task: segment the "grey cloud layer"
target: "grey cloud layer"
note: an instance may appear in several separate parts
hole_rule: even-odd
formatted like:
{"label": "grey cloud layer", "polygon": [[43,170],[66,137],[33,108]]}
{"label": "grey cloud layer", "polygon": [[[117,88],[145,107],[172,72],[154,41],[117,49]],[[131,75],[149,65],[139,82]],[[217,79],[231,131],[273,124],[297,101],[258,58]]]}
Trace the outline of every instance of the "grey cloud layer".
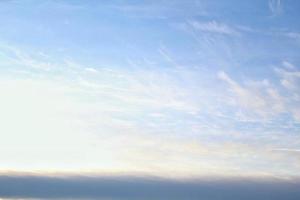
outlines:
{"label": "grey cloud layer", "polygon": [[97,199],[101,198],[118,199],[176,199],[180,200],[193,199],[227,200],[242,199],[246,200],[255,199],[257,200],[264,199],[280,200],[278,199],[293,200],[300,199],[300,180],[257,179],[251,179],[247,178],[241,179],[230,178],[224,179],[209,177],[199,180],[172,180],[156,178],[147,178],[124,176],[105,177],[75,176],[62,176],[18,175],[0,175],[0,197],[5,198],[61,198],[84,199]]}

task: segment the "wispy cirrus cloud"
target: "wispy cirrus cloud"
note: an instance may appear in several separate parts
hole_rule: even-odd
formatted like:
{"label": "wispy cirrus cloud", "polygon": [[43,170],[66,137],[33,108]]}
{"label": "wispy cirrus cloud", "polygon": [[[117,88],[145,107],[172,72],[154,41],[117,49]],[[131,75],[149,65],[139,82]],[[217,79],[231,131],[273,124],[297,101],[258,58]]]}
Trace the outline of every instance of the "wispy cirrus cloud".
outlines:
{"label": "wispy cirrus cloud", "polygon": [[4,57],[9,63],[14,65],[17,66],[21,66],[37,70],[43,70],[48,71],[55,67],[57,68],[57,66],[55,66],[54,62],[49,62],[46,55],[42,52],[39,52],[35,55],[31,55],[13,46],[6,45],[2,45],[0,48]]}
{"label": "wispy cirrus cloud", "polygon": [[296,32],[289,32],[284,34],[286,35],[286,36],[292,39],[294,39],[298,41],[300,41],[300,33]]}
{"label": "wispy cirrus cloud", "polygon": [[269,0],[268,3],[268,5],[269,9],[273,16],[276,16],[282,14],[283,11],[282,4],[281,0]]}
{"label": "wispy cirrus cloud", "polygon": [[[258,148],[266,139],[245,143],[246,138],[230,133],[239,131],[231,129],[228,123],[235,123],[234,117],[223,112],[229,106],[221,99],[226,93],[219,91],[218,96],[208,83],[204,82],[199,69],[185,69],[184,66],[160,69],[144,68],[140,70],[138,63],[131,63],[137,67],[126,69],[111,69],[104,67],[85,66],[71,59],[62,59],[59,64],[51,66],[49,73],[43,69],[35,68],[21,63],[9,73],[13,80],[2,80],[0,89],[2,98],[0,118],[5,122],[5,126],[0,127],[1,133],[8,133],[0,143],[3,150],[1,154],[7,161],[0,164],[2,169],[37,170],[47,170],[92,171],[99,170],[105,172],[132,172],[136,171],[147,174],[154,174],[164,176],[189,177],[204,174],[245,174],[245,164],[252,161],[256,156],[255,166],[247,171],[248,175],[258,175],[263,174],[289,176],[275,165],[272,169],[258,166],[266,162],[273,163],[277,161],[294,163],[285,167],[294,171],[298,164],[289,155],[278,158],[278,152],[268,152],[269,148],[277,148],[276,140],[270,142],[269,146]],[[255,90],[241,85],[224,73],[219,73],[222,80],[227,81],[232,88],[238,95],[242,95],[240,102],[242,106],[265,110],[268,101],[259,94],[256,98],[262,98],[263,104],[253,105],[247,100]],[[161,56],[173,64],[175,60],[168,54]],[[20,69],[27,71],[32,76],[25,76],[18,73]],[[20,151],[24,155],[17,161],[13,160]],[[297,141],[295,136],[284,139],[286,141]],[[211,137],[221,137],[222,139],[211,142]],[[44,61],[35,57],[35,65]],[[12,146],[16,146],[15,152],[8,149]],[[32,165],[24,165],[25,161],[31,161]],[[11,63],[18,63],[19,57],[13,57],[17,60]],[[57,152],[57,156],[52,156],[53,152]],[[86,162],[77,162],[83,158]],[[62,130],[65,137],[60,136]],[[235,167],[239,162],[241,167]],[[10,97],[16,101],[9,101]],[[36,148],[29,148],[31,144]],[[25,117],[30,114],[31,118]]]}
{"label": "wispy cirrus cloud", "polygon": [[[295,68],[295,66],[290,63],[285,61],[284,63],[283,61],[283,67],[281,68],[276,68],[275,70],[278,75],[279,75],[281,84],[287,89],[292,91],[297,92],[299,92],[298,89],[300,78],[300,71]],[[295,93],[296,97],[298,95]]]}
{"label": "wispy cirrus cloud", "polygon": [[237,35],[239,34],[237,30],[232,27],[228,26],[227,24],[221,23],[214,21],[203,22],[197,21],[189,21],[188,24],[194,28],[196,30],[201,32],[205,32],[218,34],[231,35]]}
{"label": "wispy cirrus cloud", "polygon": [[275,116],[282,112],[287,112],[284,108],[284,99],[278,92],[275,88],[274,89],[266,79],[260,82],[249,82],[248,85],[242,85],[238,83],[229,77],[226,73],[222,71],[218,73],[218,77],[229,84],[230,91],[234,94],[233,102],[232,103],[242,108],[246,109],[245,113],[254,113],[258,115],[263,118],[266,117]]}
{"label": "wispy cirrus cloud", "polygon": [[300,152],[300,149],[292,149],[284,148],[280,148],[278,149],[273,149],[273,151],[280,151],[293,152]]}
{"label": "wispy cirrus cloud", "polygon": [[[108,4],[108,7],[111,8],[116,9],[123,12],[126,16],[133,17],[153,19],[165,20],[173,18],[182,17],[202,16],[207,14],[204,8],[203,3],[197,3],[190,1],[184,2],[175,0],[171,2],[163,1],[158,3],[154,2],[148,3],[118,3]],[[185,12],[185,9],[187,9],[191,12]]]}
{"label": "wispy cirrus cloud", "polygon": [[[241,108],[246,109],[245,113],[251,113],[256,114],[261,117],[266,119],[270,119],[275,118],[281,114],[289,114],[299,123],[299,86],[300,74],[290,62],[284,61],[281,67],[274,70],[278,76],[277,80],[277,84],[281,84],[285,88],[284,92],[277,86],[271,84],[271,82],[266,79],[259,81],[248,81],[243,85],[237,82],[230,77],[226,73],[222,71],[218,73],[218,77],[222,80],[228,83],[230,90],[233,95],[232,103],[241,106]],[[286,95],[282,95],[283,92]]]}

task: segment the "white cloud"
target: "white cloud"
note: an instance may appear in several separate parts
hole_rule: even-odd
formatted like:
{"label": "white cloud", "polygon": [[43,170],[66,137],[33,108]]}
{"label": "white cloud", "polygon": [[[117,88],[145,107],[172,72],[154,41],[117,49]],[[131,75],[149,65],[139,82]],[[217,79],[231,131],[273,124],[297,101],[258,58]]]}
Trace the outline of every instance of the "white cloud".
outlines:
{"label": "white cloud", "polygon": [[295,69],[295,66],[289,62],[287,61],[283,61],[282,63],[283,67],[287,68],[285,69],[291,69],[289,70]]}
{"label": "white cloud", "polygon": [[230,35],[238,35],[239,33],[233,28],[225,24],[216,22],[216,21],[203,22],[193,21],[189,21],[188,24],[190,25],[196,30],[203,32],[208,32],[221,34]]}
{"label": "white cloud", "polygon": [[[298,71],[294,69],[295,67],[289,63],[288,62],[284,62],[283,65],[286,68],[276,68],[276,71],[279,76],[280,76],[280,80],[283,86],[287,88],[288,90],[292,90],[296,92],[298,89],[299,91],[300,77],[300,71]],[[289,67],[287,68],[287,63]]]}
{"label": "white cloud", "polygon": [[274,151],[281,151],[294,152],[300,152],[300,149],[290,149],[284,148],[280,148],[278,149],[271,149]]}
{"label": "white cloud", "polygon": [[234,100],[235,105],[245,110],[244,115],[254,114],[259,116],[265,119],[269,119],[267,118],[273,117],[281,113],[286,112],[284,105],[284,99],[275,88],[271,86],[267,80],[259,81],[251,81],[246,84],[242,85],[238,83],[229,77],[226,73],[222,71],[218,73],[218,77],[229,84],[229,88]]}
{"label": "white cloud", "polygon": [[[181,68],[164,69],[138,68],[119,69],[95,68],[98,73],[87,73],[87,67],[68,59],[50,70],[54,73],[40,69],[35,70],[31,73],[40,73],[44,75],[42,79],[13,74],[13,80],[3,80],[0,76],[0,120],[6,124],[0,126],[0,136],[6,139],[0,141],[0,155],[2,159],[0,165],[1,169],[34,170],[97,170],[103,172],[140,172],[159,175],[181,176],[198,175],[210,173],[232,174],[243,173],[247,163],[251,162],[259,164],[266,162],[275,163],[278,152],[267,153],[266,148],[258,148],[255,142],[246,144],[242,141],[227,140],[230,131],[217,125],[218,121],[210,120],[197,121],[199,117],[206,117],[205,112],[210,116],[216,117],[215,104],[219,96],[215,90],[200,82],[199,71]],[[281,112],[279,103],[282,99],[278,91],[273,88],[268,81],[255,82],[240,84],[224,72],[219,72],[219,78],[229,84],[233,102],[246,109],[253,110],[261,116],[269,116],[268,112]],[[270,166],[263,168],[252,167],[248,174],[258,174],[262,171],[275,174],[279,172],[278,168],[274,167],[274,171],[270,172]],[[215,138],[214,142],[206,141],[205,134]],[[282,157],[279,161],[287,161],[290,157]],[[220,142],[215,135],[225,137]],[[275,149],[275,145],[271,143],[270,148]],[[216,105],[223,108],[226,104]],[[294,170],[291,165],[286,168]],[[20,153],[22,158],[16,159]],[[257,160],[253,161],[254,156]]]}
{"label": "white cloud", "polygon": [[282,89],[274,84],[272,85],[268,80],[256,81],[248,81],[241,84],[229,77],[226,73],[222,71],[218,73],[218,77],[229,85],[229,90],[234,102],[236,106],[240,107],[241,109],[245,109],[244,114],[248,115],[252,113],[265,119],[271,119],[275,118],[279,115],[285,113],[289,113],[293,117],[295,121],[300,122],[300,91],[299,87],[300,83],[300,71],[297,71],[295,66],[287,61],[283,61],[281,67],[275,69],[275,71],[279,77],[278,83],[280,83],[283,87]]}
{"label": "white cloud", "polygon": [[300,33],[296,32],[287,32],[289,33],[285,33],[284,35],[292,39],[294,39],[300,41]]}
{"label": "white cloud", "polygon": [[298,70],[292,65],[294,67],[289,67],[287,68],[285,63],[283,63],[283,67],[274,69],[278,75],[280,79],[280,82],[285,89],[289,97],[287,101],[287,106],[294,117],[299,123],[300,121],[300,87],[299,89],[300,81],[300,71]]}
{"label": "white cloud", "polygon": [[[117,114],[106,107],[115,105],[103,102],[107,95],[102,94],[98,97],[102,102],[96,103],[81,101],[82,97],[87,97],[85,93],[79,92],[75,95],[72,87],[62,87],[62,83],[43,80],[14,80],[6,81],[0,80],[0,96],[1,100],[0,109],[0,119],[2,123],[0,127],[0,154],[1,158],[0,169],[47,171],[77,171],[116,172],[140,172],[154,175],[183,177],[207,174],[242,174],[244,170],[231,170],[235,162],[236,151],[240,156],[256,154],[254,150],[243,144],[230,144],[217,142],[213,144],[199,142],[169,134],[159,134],[161,127],[155,126],[153,130],[145,130],[145,126],[136,124],[137,116],[130,120],[115,117],[120,115],[125,118],[131,115],[134,110],[127,108],[128,104],[123,102],[118,106],[124,110],[119,110]],[[161,120],[162,114],[157,115]],[[221,159],[212,159],[214,156]]]}
{"label": "white cloud", "polygon": [[269,0],[268,3],[269,9],[271,12],[273,16],[275,16],[279,15],[283,12],[282,3],[281,5],[281,0]]}
{"label": "white cloud", "polygon": [[85,68],[85,70],[89,72],[95,73],[99,72],[94,68]]}
{"label": "white cloud", "polygon": [[[113,4],[109,5],[109,8],[118,9],[116,10],[123,11],[126,16],[133,17],[143,18],[160,19],[165,19],[177,17],[189,17],[202,15],[202,16],[207,14],[205,10],[203,9],[203,5],[193,1],[180,1],[175,0],[171,1],[164,1],[147,3],[145,2],[142,4],[138,3],[132,4],[133,3],[117,4]],[[190,12],[186,12],[186,10],[187,8]],[[185,6],[186,9],[181,9]]]}
{"label": "white cloud", "polygon": [[1,50],[9,51],[8,52],[12,55],[8,57],[12,64],[17,65],[25,66],[32,69],[49,71],[50,70],[54,67],[55,67],[55,64],[51,62],[48,61],[48,56],[44,53],[39,52],[34,56],[24,52],[21,50],[12,46],[1,46]]}
{"label": "white cloud", "polygon": [[172,64],[173,64],[174,67],[178,67],[179,65],[170,55],[167,48],[163,46],[159,48],[158,51],[159,53],[164,59]]}

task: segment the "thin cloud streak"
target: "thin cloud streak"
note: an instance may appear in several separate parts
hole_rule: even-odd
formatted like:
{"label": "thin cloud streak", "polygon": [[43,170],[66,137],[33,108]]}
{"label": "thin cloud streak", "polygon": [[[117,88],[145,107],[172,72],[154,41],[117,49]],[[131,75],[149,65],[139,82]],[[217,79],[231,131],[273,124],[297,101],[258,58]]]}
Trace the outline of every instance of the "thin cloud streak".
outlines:
{"label": "thin cloud streak", "polygon": [[271,12],[273,16],[275,16],[280,15],[283,11],[282,7],[281,0],[269,0],[268,5]]}
{"label": "thin cloud streak", "polygon": [[299,152],[300,154],[300,149],[292,149],[282,148],[280,149],[273,149],[273,151],[281,151],[294,152]]}
{"label": "thin cloud streak", "polygon": [[229,35],[238,35],[239,33],[233,28],[225,24],[216,22],[216,21],[203,22],[193,21],[189,21],[188,24],[194,28],[196,30],[203,32],[215,33]]}

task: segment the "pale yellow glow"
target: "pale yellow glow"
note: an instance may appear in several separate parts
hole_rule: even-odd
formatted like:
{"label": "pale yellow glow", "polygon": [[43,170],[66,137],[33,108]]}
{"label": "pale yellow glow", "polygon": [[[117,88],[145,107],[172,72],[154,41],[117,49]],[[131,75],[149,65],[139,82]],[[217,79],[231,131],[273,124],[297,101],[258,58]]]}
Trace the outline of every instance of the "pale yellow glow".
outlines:
{"label": "pale yellow glow", "polygon": [[[273,175],[269,169],[246,172],[234,163],[246,162],[250,159],[266,160],[270,163],[275,163],[282,158],[280,152],[234,143],[219,143],[211,144],[186,138],[184,139],[162,134],[158,137],[153,133],[137,127],[132,124],[110,116],[111,112],[122,112],[115,107],[110,107],[106,102],[92,103],[86,100],[82,101],[84,93],[76,93],[72,87],[65,87],[64,84],[51,81],[29,80],[17,80],[13,81],[0,81],[0,119],[1,123],[0,130],[0,160],[0,171],[28,171],[52,173],[56,172],[93,173],[128,173],[157,175],[174,177],[181,177],[213,174],[214,175],[236,175],[240,174]],[[126,104],[119,106],[122,110],[126,109]]]}

